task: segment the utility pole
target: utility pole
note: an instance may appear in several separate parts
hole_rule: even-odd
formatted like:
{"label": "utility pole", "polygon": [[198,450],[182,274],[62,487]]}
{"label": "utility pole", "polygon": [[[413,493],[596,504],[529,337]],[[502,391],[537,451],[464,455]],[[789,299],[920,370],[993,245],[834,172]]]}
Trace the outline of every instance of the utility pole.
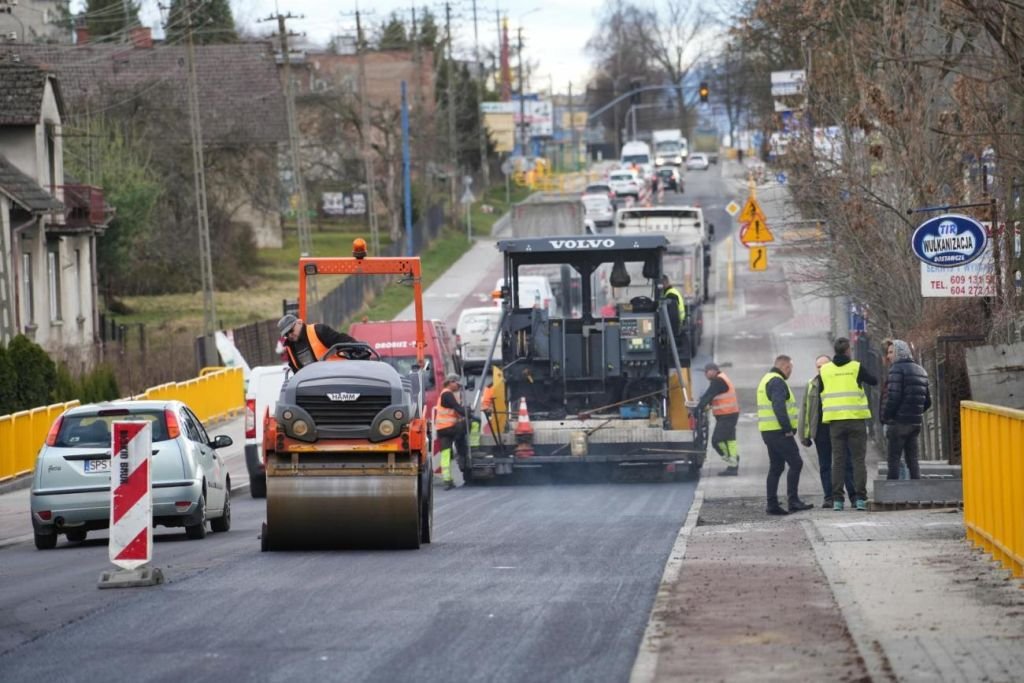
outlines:
{"label": "utility pole", "polygon": [[528,156],[526,147],[528,142],[525,114],[525,90],[523,76],[523,51],[522,26],[517,28],[518,77],[519,87],[519,103],[520,115],[519,119],[520,139],[520,152],[521,156]]}
{"label": "utility pole", "polygon": [[573,170],[579,171],[579,158],[578,151],[579,147],[577,133],[577,129],[575,123],[575,111],[573,97],[572,81],[568,85],[568,102],[569,116],[571,131],[571,151],[573,162]]}
{"label": "utility pole", "polygon": [[208,336],[213,335],[217,327],[217,320],[214,296],[214,283],[212,261],[212,250],[208,214],[205,168],[198,88],[198,81],[193,34],[193,13],[196,7],[196,0],[190,0],[186,6],[187,65],[187,91],[194,176],[194,188],[197,217],[201,279],[204,309],[204,334]]}
{"label": "utility pole", "polygon": [[450,210],[453,216],[457,209],[456,180],[458,169],[458,141],[456,135],[456,120],[453,61],[453,44],[451,30],[451,4],[446,1],[445,6],[447,51],[446,82],[449,143],[449,192]]}
{"label": "utility pole", "polygon": [[358,60],[361,125],[362,133],[361,137],[367,192],[367,209],[369,218],[371,237],[371,247],[373,255],[380,255],[379,227],[376,213],[375,170],[371,138],[372,130],[369,113],[368,90],[366,77],[364,39],[361,22],[361,14],[358,8],[355,12],[357,31],[356,39]]}
{"label": "utility pole", "polygon": [[478,24],[477,19],[477,0],[472,1],[474,29],[474,46],[475,60],[480,71],[478,82],[478,93],[477,112],[479,139],[479,152],[483,183],[483,191],[486,191],[490,184],[490,172],[487,156],[487,137],[481,105],[485,94],[485,76],[480,54]]}
{"label": "utility pole", "polygon": [[304,18],[300,15],[278,13],[267,17],[260,21],[277,21],[278,33],[281,43],[285,89],[286,115],[288,128],[290,153],[293,170],[293,177],[299,198],[297,212],[298,240],[300,256],[304,257],[312,255],[311,233],[306,193],[301,169],[300,140],[294,98],[294,87],[291,74],[288,38],[300,34],[289,33],[286,27],[286,20]]}

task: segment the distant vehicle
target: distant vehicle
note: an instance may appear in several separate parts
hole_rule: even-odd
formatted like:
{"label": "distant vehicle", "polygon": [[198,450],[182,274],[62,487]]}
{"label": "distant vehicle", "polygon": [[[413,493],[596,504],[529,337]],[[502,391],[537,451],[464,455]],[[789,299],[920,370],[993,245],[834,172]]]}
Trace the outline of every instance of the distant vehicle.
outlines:
{"label": "distant vehicle", "polygon": [[620,169],[611,172],[609,179],[609,184],[617,198],[632,197],[638,200],[641,188],[641,182],[637,174],[631,170]]}
{"label": "distant vehicle", "polygon": [[[466,373],[470,375],[479,373],[487,361],[493,339],[497,331],[500,320],[501,312],[500,308],[492,307],[479,307],[465,309],[461,312],[456,327],[456,335],[461,351],[463,366]],[[500,345],[495,350],[494,361],[501,362],[501,350]]]}
{"label": "distant vehicle", "polygon": [[669,166],[658,167],[657,174],[661,185],[666,191],[671,190],[677,193],[683,192],[684,186],[679,172],[675,167]]}
{"label": "distant vehicle", "polygon": [[702,208],[693,206],[656,206],[654,207],[636,207],[620,209],[617,213],[615,233],[619,235],[642,234],[654,234],[666,236],[673,247],[681,247],[692,248],[694,260],[700,260],[701,264],[691,271],[691,284],[687,286],[687,295],[691,294],[700,301],[707,301],[709,297],[709,280],[702,274],[711,269],[711,253],[710,244],[714,237],[714,225],[705,223]]}
{"label": "distant vehicle", "polygon": [[606,194],[609,198],[613,200],[616,198],[616,194],[609,184],[605,183],[596,183],[587,185],[583,192],[583,196],[594,194]]}
{"label": "distant vehicle", "polygon": [[30,503],[35,545],[40,550],[55,548],[59,534],[74,542],[84,542],[89,531],[108,528],[110,519],[111,451],[111,426],[115,421],[132,420],[147,421],[151,424],[153,453],[151,461],[153,525],[184,528],[188,539],[202,539],[207,535],[206,522],[216,532],[227,532],[231,525],[230,502],[230,477],[215,450],[232,445],[232,439],[224,434],[211,439],[198,417],[185,405],[177,401],[130,401],[126,400],[80,406],[65,412],[53,424],[36,461]]}
{"label": "distant vehicle", "polygon": [[595,227],[605,227],[612,226],[614,222],[615,208],[611,198],[604,192],[592,194],[586,193],[582,196],[582,201],[584,208],[585,218],[593,221]]}
{"label": "distant vehicle", "polygon": [[701,153],[707,157],[709,164],[715,165],[718,160],[720,144],[720,137],[717,129],[712,127],[699,127],[694,132],[693,149],[695,153]]}
{"label": "distant vehicle", "polygon": [[708,158],[704,153],[693,153],[689,155],[686,164],[686,168],[689,170],[708,170],[710,166]]}
{"label": "distant vehicle", "polygon": [[620,158],[623,166],[632,166],[653,165],[654,161],[650,155],[650,146],[645,142],[641,142],[634,140],[623,145],[623,153]]}
{"label": "distant vehicle", "polygon": [[289,365],[281,364],[272,366],[259,366],[251,369],[245,396],[245,458],[250,481],[250,495],[254,498],[266,498],[266,485],[265,466],[262,450],[264,419],[267,414],[274,416],[279,394],[290,370]]}
{"label": "distant vehicle", "polygon": [[686,144],[681,130],[674,129],[656,130],[652,133],[655,155],[655,165],[660,166],[670,165],[680,167],[686,162]]}
{"label": "distant vehicle", "polygon": [[[381,360],[392,366],[401,376],[408,376],[416,362],[416,323],[412,320],[380,321],[355,323],[350,326],[349,334],[359,341],[369,344],[380,356]],[[423,324],[424,340],[426,345],[423,371],[427,374],[424,386],[424,406],[431,407],[436,405],[445,377],[450,374],[463,374],[456,343],[446,325],[441,320],[424,320]]]}
{"label": "distant vehicle", "polygon": [[[550,281],[548,277],[537,275],[519,275],[518,280],[518,289],[517,300],[515,308],[526,309],[537,307],[545,309],[551,317],[559,314],[558,304]],[[505,287],[505,278],[498,278],[494,290],[499,291]],[[503,303],[499,299],[498,303],[499,307]]]}

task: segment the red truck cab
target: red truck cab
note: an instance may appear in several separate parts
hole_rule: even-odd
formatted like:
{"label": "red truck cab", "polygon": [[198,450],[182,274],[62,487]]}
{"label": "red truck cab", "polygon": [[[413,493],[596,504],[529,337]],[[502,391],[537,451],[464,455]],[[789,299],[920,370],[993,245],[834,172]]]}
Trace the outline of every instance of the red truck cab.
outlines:
{"label": "red truck cab", "polygon": [[[348,333],[357,340],[368,343],[380,354],[383,360],[391,365],[402,375],[407,375],[416,361],[415,344],[415,320],[353,323]],[[450,374],[462,374],[462,369],[456,354],[456,345],[451,334],[440,320],[424,320],[425,362],[428,373],[424,401],[428,416],[436,404],[445,377]]]}

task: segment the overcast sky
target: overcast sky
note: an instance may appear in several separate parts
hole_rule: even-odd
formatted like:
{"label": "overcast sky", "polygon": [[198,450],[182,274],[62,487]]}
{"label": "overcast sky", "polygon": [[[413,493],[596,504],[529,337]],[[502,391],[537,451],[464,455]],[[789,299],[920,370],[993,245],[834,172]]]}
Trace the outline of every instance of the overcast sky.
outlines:
{"label": "overcast sky", "polygon": [[[497,45],[497,9],[509,16],[510,39],[514,42],[516,27],[522,25],[524,32],[525,53],[530,61],[539,63],[530,87],[547,89],[549,76],[557,92],[565,92],[571,80],[575,88],[582,88],[588,79],[591,66],[584,47],[594,31],[602,0],[527,0],[523,2],[480,0],[477,5],[481,48]],[[326,0],[241,0],[230,0],[237,24],[249,30],[264,33],[270,31],[269,24],[259,24],[258,20],[276,12],[300,14],[305,18],[290,21],[289,26],[293,31],[305,33],[311,41],[324,45],[334,33],[354,32],[355,20],[351,14],[356,8],[356,0],[344,0],[339,3]],[[472,0],[452,1],[456,51],[463,57],[471,58],[473,47]],[[408,21],[411,0],[361,0],[360,7],[369,26],[375,28],[394,11],[400,11]],[[157,0],[141,0],[141,20],[159,35],[162,20]],[[416,1],[417,8],[428,6],[442,24],[444,15],[444,3]],[[80,11],[85,5],[84,0],[73,0],[73,7]]]}

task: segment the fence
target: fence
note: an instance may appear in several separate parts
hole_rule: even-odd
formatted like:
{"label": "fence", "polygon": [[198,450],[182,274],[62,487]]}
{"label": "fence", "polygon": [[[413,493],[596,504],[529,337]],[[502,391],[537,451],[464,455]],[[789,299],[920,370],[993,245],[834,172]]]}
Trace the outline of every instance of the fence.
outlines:
{"label": "fence", "polygon": [[960,403],[964,520],[968,540],[991,555],[1017,577],[1024,576],[1024,411],[970,401]]}
{"label": "fence", "polygon": [[[244,378],[241,368],[231,368],[218,370],[183,382],[168,383],[147,389],[144,393],[132,398],[140,400],[178,400],[187,404],[203,422],[228,417],[241,410],[244,405]],[[26,474],[33,469],[36,456],[45,439],[53,422],[68,409],[79,406],[78,400],[66,403],[49,405],[0,417],[0,481]]]}

